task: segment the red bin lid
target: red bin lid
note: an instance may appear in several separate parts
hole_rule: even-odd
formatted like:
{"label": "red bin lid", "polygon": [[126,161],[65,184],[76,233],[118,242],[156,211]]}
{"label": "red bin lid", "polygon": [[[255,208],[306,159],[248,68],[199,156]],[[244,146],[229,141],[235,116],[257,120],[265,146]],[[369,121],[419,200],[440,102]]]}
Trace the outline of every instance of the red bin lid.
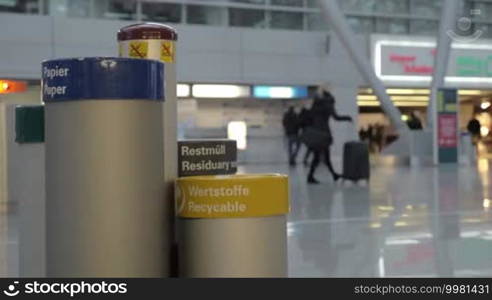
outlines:
{"label": "red bin lid", "polygon": [[141,23],[137,24],[134,24],[123,27],[118,31],[117,36],[117,40],[120,41],[140,39],[156,39],[171,40],[176,41],[178,36],[176,31],[173,27],[166,25],[158,23]]}

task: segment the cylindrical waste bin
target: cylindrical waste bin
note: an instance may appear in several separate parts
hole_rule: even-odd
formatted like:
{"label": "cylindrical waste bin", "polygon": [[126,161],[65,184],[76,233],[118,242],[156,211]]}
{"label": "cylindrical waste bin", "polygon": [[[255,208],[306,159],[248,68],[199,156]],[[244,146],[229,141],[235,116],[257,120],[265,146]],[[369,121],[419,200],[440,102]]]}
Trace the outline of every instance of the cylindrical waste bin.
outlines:
{"label": "cylindrical waste bin", "polygon": [[[164,224],[167,233],[165,239],[171,244],[174,240],[174,215],[173,211],[174,185],[177,175],[177,98],[176,91],[177,87],[176,76],[176,45],[178,37],[177,31],[173,27],[158,23],[139,23],[122,27],[117,34],[119,56],[141,59],[153,59],[158,60],[165,64],[166,75],[162,83],[166,87],[165,91],[164,116],[164,160],[166,164],[164,172],[165,192],[166,204],[164,213],[169,220],[169,224]],[[165,255],[171,259],[171,268],[169,268],[169,264],[166,260],[166,269],[170,270],[171,275],[175,275],[175,247],[173,246],[172,256],[167,249],[171,246],[165,246]]]}
{"label": "cylindrical waste bin", "polygon": [[82,58],[44,61],[42,65],[42,96],[45,106],[47,250],[47,277],[163,277],[164,225],[167,221],[164,211],[163,156],[163,127],[162,114],[164,65],[157,61],[122,58]]}
{"label": "cylindrical waste bin", "polygon": [[195,176],[179,178],[176,185],[176,201],[177,213],[180,219],[178,237],[179,247],[180,275],[186,277],[287,277],[287,247],[286,216],[289,210],[289,196],[288,177],[280,174],[262,174],[260,175],[237,175]]}

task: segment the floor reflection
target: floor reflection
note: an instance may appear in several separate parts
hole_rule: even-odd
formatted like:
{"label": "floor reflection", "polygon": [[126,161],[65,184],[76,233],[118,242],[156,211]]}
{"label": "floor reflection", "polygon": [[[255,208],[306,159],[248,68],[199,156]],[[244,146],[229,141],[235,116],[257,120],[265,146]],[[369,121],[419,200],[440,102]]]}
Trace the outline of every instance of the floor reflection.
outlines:
{"label": "floor reflection", "polygon": [[[491,205],[492,197],[490,179],[492,170],[489,160],[481,159],[475,167],[453,166],[409,168],[384,165],[373,168],[369,184],[334,183],[326,170],[320,168],[317,177],[325,182],[315,186],[306,184],[307,169],[301,165],[291,169],[285,165],[251,165],[241,166],[239,171],[253,173],[277,172],[290,174],[291,208],[288,226],[289,248],[289,276],[294,277],[381,277],[492,276],[492,214]],[[18,271],[16,216],[15,211],[8,211],[5,206],[0,208],[0,276],[16,276]]]}
{"label": "floor reflection", "polygon": [[0,277],[7,277],[18,276],[18,248],[17,239],[18,233],[15,226],[15,209],[9,206],[4,203],[0,203]]}
{"label": "floor reflection", "polygon": [[306,169],[301,166],[289,169],[283,166],[244,166],[242,172],[289,172],[291,180],[291,211],[288,228],[289,240],[289,276],[298,277],[402,277],[408,276],[431,277],[492,276],[492,221],[489,178],[491,170],[489,160],[480,160],[476,168],[452,165],[435,168],[426,167],[414,168],[383,166],[374,168],[369,186],[334,183],[329,180],[329,175],[320,169],[319,179],[326,178],[324,184],[313,186],[305,184]]}
{"label": "floor reflection", "polygon": [[7,240],[8,242],[7,233],[7,216],[6,218],[7,212],[6,205],[4,204],[0,204],[0,277],[4,277],[7,276]]}

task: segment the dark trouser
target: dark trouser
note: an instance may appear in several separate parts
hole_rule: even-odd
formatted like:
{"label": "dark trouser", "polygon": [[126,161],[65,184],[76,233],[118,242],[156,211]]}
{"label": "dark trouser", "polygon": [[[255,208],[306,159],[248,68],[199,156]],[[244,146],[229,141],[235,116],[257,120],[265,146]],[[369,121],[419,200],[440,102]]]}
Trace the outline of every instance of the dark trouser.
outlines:
{"label": "dark trouser", "polygon": [[320,162],[322,156],[324,159],[325,163],[333,177],[335,178],[340,175],[336,173],[331,162],[330,148],[326,147],[325,149],[319,150],[310,150],[314,153],[314,157],[311,163],[311,166],[309,171],[308,178],[313,178],[316,170]]}
{"label": "dark trouser", "polygon": [[299,140],[297,135],[288,135],[287,138],[288,145],[288,149],[289,163],[295,163],[298,151],[299,151],[300,145]]}
{"label": "dark trouser", "polygon": [[308,163],[309,156],[314,153],[313,152],[311,149],[307,148],[305,153],[303,161],[305,165],[306,164]]}

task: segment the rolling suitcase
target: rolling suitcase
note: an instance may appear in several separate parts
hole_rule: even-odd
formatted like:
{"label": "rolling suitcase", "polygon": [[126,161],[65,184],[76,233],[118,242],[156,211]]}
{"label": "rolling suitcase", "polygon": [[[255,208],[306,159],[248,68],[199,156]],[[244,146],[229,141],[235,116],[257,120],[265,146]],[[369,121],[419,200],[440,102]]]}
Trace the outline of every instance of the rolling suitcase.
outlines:
{"label": "rolling suitcase", "polygon": [[347,142],[344,146],[343,161],[343,179],[348,180],[356,181],[366,179],[364,180],[369,180],[370,174],[369,153],[368,146],[366,143],[358,141]]}

